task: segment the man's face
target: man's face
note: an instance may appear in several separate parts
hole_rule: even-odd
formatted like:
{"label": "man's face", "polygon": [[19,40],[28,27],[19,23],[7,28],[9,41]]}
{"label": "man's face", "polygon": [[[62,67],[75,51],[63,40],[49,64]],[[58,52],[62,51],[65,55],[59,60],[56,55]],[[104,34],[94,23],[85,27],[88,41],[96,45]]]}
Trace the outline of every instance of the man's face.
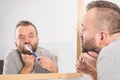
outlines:
{"label": "man's face", "polygon": [[24,53],[25,53],[24,45],[26,44],[30,44],[32,48],[33,51],[35,52],[38,46],[38,44],[39,40],[37,35],[33,26],[29,25],[27,26],[20,26],[16,29],[15,34],[16,42],[16,46],[19,52]]}
{"label": "man's face", "polygon": [[80,36],[82,40],[82,47],[83,51],[82,49],[83,52],[94,51],[98,53],[99,51],[100,50],[98,45],[97,44],[97,36],[96,38],[97,34],[95,31],[94,26],[95,28],[95,21],[96,23],[95,18],[96,20],[95,16],[96,14],[95,10],[91,10],[87,12],[85,16],[82,24],[82,28],[81,31]]}

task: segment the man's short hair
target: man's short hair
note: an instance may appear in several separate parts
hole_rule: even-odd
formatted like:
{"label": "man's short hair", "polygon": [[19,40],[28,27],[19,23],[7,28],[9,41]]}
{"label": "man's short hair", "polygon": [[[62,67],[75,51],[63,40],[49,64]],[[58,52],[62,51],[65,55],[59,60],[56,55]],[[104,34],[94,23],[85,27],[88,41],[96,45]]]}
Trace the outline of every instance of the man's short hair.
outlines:
{"label": "man's short hair", "polygon": [[96,29],[98,30],[103,29],[101,30],[106,29],[107,29],[110,35],[111,34],[112,34],[120,32],[120,10],[119,6],[118,6],[115,4],[108,1],[98,0],[97,1],[93,1],[87,5],[87,8],[86,8],[88,12],[90,9],[96,8],[97,11],[96,16],[96,27],[97,25]]}
{"label": "man's short hair", "polygon": [[20,21],[16,26],[16,29],[15,30],[20,26],[29,26],[30,25],[34,27],[36,34],[38,37],[38,32],[36,27],[33,23],[26,20],[24,20]]}

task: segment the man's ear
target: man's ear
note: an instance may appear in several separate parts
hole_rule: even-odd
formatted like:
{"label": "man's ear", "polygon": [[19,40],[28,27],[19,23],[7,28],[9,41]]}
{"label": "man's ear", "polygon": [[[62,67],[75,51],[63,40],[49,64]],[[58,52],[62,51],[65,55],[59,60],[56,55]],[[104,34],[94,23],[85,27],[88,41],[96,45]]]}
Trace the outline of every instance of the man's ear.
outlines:
{"label": "man's ear", "polygon": [[14,42],[16,47],[17,47],[17,42]]}
{"label": "man's ear", "polygon": [[40,43],[40,39],[38,37],[38,45]]}
{"label": "man's ear", "polygon": [[108,33],[104,31],[101,31],[99,37],[100,35],[100,43],[99,44],[101,45],[106,43],[108,37]]}

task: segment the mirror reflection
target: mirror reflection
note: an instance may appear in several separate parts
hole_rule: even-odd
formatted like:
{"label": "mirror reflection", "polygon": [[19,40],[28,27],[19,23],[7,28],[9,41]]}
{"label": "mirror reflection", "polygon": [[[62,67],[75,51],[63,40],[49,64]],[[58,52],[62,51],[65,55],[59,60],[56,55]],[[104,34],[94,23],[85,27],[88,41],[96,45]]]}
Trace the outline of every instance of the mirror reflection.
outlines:
{"label": "mirror reflection", "polygon": [[[40,65],[41,67],[43,73],[50,72],[55,73],[53,72],[66,73],[71,73],[76,72],[75,68],[76,60],[76,33],[75,29],[77,26],[77,0],[35,0],[37,1],[31,0],[19,0],[21,1],[15,0],[9,1],[5,0],[1,0],[0,3],[1,16],[0,17],[0,42],[0,49],[1,53],[0,60],[0,66],[3,66],[3,62],[7,65],[11,65],[12,66],[8,66],[4,72],[6,75],[6,73],[11,74],[11,70],[14,73],[18,73],[22,72],[22,70],[27,73],[30,72],[34,73],[34,72],[38,73],[41,72],[36,70],[38,69]],[[16,28],[20,22],[21,21],[28,21],[34,25],[29,25],[23,24]],[[23,48],[25,44],[28,44],[32,47],[29,47],[31,51],[32,51],[37,55],[35,55],[31,52]],[[42,53],[38,49],[38,47],[40,47],[45,55],[45,59],[42,54],[36,54],[38,53]],[[27,52],[32,55],[24,54],[20,55],[22,54],[20,53],[27,53]],[[42,62],[36,61],[39,59],[44,62]],[[5,59],[7,58],[7,62],[4,62],[4,59]],[[54,66],[54,69],[51,68],[49,67]],[[39,65],[34,65],[34,63],[39,64]],[[25,58],[28,57],[32,57],[28,59]],[[29,65],[33,65],[32,66],[28,68]],[[2,67],[0,69],[2,74]],[[28,71],[22,69],[27,69]],[[15,66],[19,66],[20,67],[15,67]],[[36,28],[32,27],[35,26]],[[27,65],[26,67],[23,66]],[[9,58],[6,57],[8,57],[9,54]],[[58,68],[56,66],[57,64]],[[29,62],[32,61],[31,63]]]}

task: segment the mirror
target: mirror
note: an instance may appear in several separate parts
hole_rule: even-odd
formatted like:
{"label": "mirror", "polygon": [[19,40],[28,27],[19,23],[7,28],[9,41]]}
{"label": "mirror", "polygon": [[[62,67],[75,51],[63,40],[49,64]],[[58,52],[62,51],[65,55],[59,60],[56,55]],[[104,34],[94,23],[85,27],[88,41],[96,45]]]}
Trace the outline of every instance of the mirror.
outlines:
{"label": "mirror", "polygon": [[14,31],[17,23],[21,20],[28,20],[32,22],[37,27],[39,35],[40,41],[39,46],[46,48],[46,49],[57,56],[57,62],[59,70],[59,73],[74,73],[76,72],[75,68],[76,58],[76,33],[75,29],[78,25],[77,20],[78,20],[77,11],[77,0],[9,0],[11,1],[5,0],[1,0],[0,3],[0,11],[1,9],[0,21],[0,60],[3,60],[7,51],[13,48],[15,48],[14,41],[15,41],[14,36]]}

